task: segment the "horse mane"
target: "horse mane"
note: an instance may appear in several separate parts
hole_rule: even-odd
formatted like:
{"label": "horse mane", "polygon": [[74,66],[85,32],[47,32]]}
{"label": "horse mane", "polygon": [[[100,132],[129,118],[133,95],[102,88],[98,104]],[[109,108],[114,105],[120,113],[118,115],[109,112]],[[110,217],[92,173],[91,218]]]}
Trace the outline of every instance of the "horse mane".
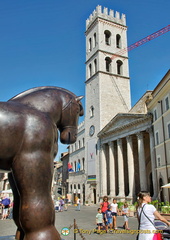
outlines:
{"label": "horse mane", "polygon": [[42,90],[47,90],[49,89],[62,91],[67,93],[73,96],[74,97],[76,97],[76,95],[68,90],[60,87],[50,86],[44,86],[40,87],[35,87],[22,92],[16,95],[15,96],[8,100],[9,101],[22,97],[26,96],[37,91]]}

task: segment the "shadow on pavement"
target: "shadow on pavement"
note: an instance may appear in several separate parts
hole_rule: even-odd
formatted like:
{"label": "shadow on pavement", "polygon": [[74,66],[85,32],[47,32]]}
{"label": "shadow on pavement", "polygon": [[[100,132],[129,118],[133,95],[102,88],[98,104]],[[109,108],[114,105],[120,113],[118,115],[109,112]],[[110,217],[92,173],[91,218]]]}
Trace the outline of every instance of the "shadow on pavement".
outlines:
{"label": "shadow on pavement", "polygon": [[0,240],[14,240],[15,238],[15,236],[13,235],[9,235],[11,236],[2,236],[1,235]]}

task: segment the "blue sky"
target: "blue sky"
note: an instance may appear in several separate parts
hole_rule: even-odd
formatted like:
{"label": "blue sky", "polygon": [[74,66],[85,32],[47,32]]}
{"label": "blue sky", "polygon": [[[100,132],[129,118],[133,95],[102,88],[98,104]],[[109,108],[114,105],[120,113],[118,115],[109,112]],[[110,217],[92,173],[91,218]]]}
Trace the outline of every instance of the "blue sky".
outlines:
{"label": "blue sky", "polygon": [[[55,0],[0,0],[0,97],[0,101],[5,101],[17,94],[32,87],[53,85],[68,89],[78,95],[85,95],[85,87],[84,83],[85,79],[85,21],[96,7],[98,5],[126,14],[128,30],[128,46],[170,24],[169,10],[170,8],[170,0],[92,0],[65,0],[61,1]],[[153,90],[154,88],[169,69],[170,57],[170,31],[157,38],[129,52],[129,64],[131,83],[131,91],[132,105],[143,95],[146,90]],[[59,154],[65,148],[59,143]]]}

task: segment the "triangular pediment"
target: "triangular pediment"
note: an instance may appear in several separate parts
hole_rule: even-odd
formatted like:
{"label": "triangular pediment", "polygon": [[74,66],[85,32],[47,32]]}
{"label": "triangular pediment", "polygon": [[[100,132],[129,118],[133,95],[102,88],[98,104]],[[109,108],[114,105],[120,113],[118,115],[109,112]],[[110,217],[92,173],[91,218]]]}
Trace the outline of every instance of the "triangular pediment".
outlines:
{"label": "triangular pediment", "polygon": [[147,118],[148,120],[148,116],[150,118],[151,116],[147,114],[143,114],[125,113],[119,113],[100,131],[98,135],[99,137],[103,135],[104,134],[109,134],[111,132],[115,132],[113,131],[119,130],[124,128],[129,127],[132,125],[134,125],[143,121]]}

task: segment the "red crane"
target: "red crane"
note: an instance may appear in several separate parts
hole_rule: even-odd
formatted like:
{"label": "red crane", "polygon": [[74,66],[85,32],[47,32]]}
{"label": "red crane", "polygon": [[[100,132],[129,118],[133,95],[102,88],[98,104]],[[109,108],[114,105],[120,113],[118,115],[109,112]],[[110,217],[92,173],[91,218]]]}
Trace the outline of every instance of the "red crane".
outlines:
{"label": "red crane", "polygon": [[126,52],[133,50],[133,49],[138,47],[149,41],[150,41],[156,38],[169,31],[170,31],[170,25],[167,25],[167,26],[161,29],[154,33],[153,33],[142,39],[133,44],[132,44],[126,48],[122,49],[116,53],[111,57],[112,60],[117,57],[121,55]]}

